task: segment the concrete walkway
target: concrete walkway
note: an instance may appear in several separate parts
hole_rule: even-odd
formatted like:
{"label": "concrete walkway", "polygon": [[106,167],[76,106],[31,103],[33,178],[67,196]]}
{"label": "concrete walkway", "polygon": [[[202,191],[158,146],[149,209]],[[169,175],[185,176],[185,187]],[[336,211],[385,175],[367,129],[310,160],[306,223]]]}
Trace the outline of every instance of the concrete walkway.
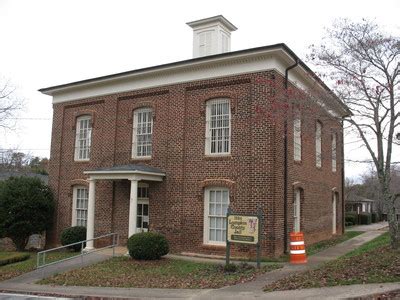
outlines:
{"label": "concrete walkway", "polygon": [[[341,295],[346,295],[346,297],[352,297],[388,291],[400,288],[400,284],[391,284],[369,285],[300,290],[266,293],[262,290],[265,285],[295,273],[308,270],[319,267],[323,263],[333,260],[384,233],[382,230],[375,230],[366,232],[342,243],[311,256],[307,265],[286,265],[281,269],[267,273],[258,277],[253,281],[215,290],[209,289],[193,290],[195,289],[159,289],[125,288],[79,287],[57,286],[49,286],[33,284],[44,275],[47,276],[59,272],[63,272],[81,266],[77,261],[72,260],[67,263],[62,263],[57,267],[53,266],[43,274],[41,270],[31,272],[16,278],[5,281],[0,283],[0,290],[8,292],[31,293],[37,293],[50,295],[69,296],[87,296],[109,298],[115,298],[119,297],[131,299],[159,298],[168,299],[249,299],[253,298],[272,299],[283,299],[294,298],[298,299],[313,298],[327,298],[332,297],[337,299]],[[108,254],[94,253],[86,256],[86,265],[109,258]]]}
{"label": "concrete walkway", "polygon": [[346,229],[346,231],[367,231],[382,230],[386,230],[384,229],[388,228],[388,222],[385,221],[385,222],[374,223],[369,225],[360,225],[352,226]]}

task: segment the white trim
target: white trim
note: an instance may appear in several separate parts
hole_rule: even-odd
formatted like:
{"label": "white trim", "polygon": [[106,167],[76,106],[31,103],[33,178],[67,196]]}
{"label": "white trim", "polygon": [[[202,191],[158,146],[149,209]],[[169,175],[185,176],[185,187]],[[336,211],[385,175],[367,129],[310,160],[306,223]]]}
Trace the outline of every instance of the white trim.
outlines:
{"label": "white trim", "polygon": [[134,180],[142,181],[140,180],[151,181],[156,181],[160,182],[163,181],[163,176],[164,178],[165,174],[159,175],[148,175],[140,173],[135,174],[125,173],[112,174],[108,173],[103,173],[105,174],[91,174],[90,173],[89,178],[95,180],[117,180],[121,179]]}
{"label": "white trim", "polygon": [[93,170],[95,171],[85,171],[82,173],[90,175],[93,174],[143,174],[159,176],[165,176],[165,174],[163,173],[150,172],[146,171],[134,170],[109,170],[111,171],[103,170],[97,170],[99,171]]}
{"label": "white trim", "polygon": [[[119,93],[144,89],[171,85],[175,84],[229,76],[234,75],[246,74],[270,70],[275,70],[283,75],[288,66],[293,65],[294,61],[291,55],[281,48],[257,50],[249,52],[220,57],[212,57],[198,61],[188,61],[178,65],[166,65],[126,74],[122,74],[111,77],[95,79],[89,82],[79,82],[69,85],[50,88],[42,93],[53,96],[53,104],[78,100],[92,97],[109,95]],[[324,87],[309,74],[301,65],[289,72],[289,82],[303,90],[313,89],[317,86],[320,90],[327,91]],[[329,114],[338,116],[342,114],[347,113],[339,103],[333,103],[336,113],[327,107],[323,103],[319,103]]]}

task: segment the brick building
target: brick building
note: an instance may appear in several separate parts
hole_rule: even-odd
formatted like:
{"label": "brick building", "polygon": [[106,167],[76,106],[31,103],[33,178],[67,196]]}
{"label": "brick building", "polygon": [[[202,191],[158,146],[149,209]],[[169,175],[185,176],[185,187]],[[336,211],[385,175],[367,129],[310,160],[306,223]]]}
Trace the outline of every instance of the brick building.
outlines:
{"label": "brick building", "polygon": [[[88,238],[112,232],[119,233],[123,245],[131,234],[141,231],[154,230],[166,234],[173,252],[221,253],[225,252],[225,215],[228,204],[235,212],[254,213],[259,206],[263,211],[262,246],[263,255],[273,256],[282,254],[287,246],[288,232],[295,230],[304,231],[307,243],[312,243],[343,232],[343,153],[342,118],[350,112],[285,44],[279,44],[231,52],[230,47],[231,32],[237,28],[222,16],[187,23],[193,30],[193,59],[167,64],[41,89],[42,93],[52,96],[54,110],[49,180],[57,200],[56,219],[53,231],[48,234],[52,244],[58,244],[60,232],[71,225],[86,225]],[[253,249],[246,246],[236,246],[233,250],[237,255],[248,255]]]}

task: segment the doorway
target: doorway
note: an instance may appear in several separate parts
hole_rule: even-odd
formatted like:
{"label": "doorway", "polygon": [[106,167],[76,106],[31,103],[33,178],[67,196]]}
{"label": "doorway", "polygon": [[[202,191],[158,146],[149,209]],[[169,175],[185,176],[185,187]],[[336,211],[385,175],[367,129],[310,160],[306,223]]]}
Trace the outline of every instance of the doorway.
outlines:
{"label": "doorway", "polygon": [[335,234],[336,234],[336,227],[337,209],[337,193],[333,193],[332,204],[332,233]]}
{"label": "doorway", "polygon": [[143,232],[147,232],[149,227],[149,188],[148,184],[144,183],[139,183],[138,188],[138,196],[137,213],[136,232],[138,233]]}

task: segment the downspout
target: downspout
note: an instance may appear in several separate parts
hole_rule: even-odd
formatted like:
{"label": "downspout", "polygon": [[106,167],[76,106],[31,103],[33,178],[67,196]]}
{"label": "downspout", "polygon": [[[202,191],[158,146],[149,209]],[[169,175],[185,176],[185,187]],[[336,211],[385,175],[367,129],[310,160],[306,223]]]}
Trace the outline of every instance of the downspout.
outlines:
{"label": "downspout", "polygon": [[[287,120],[285,117],[284,126],[284,253],[288,253],[288,201],[287,197],[288,193],[288,153],[287,126]],[[295,62],[295,63],[287,68],[286,67],[285,74],[285,79],[284,86],[286,92],[288,88],[288,75],[289,71],[297,66],[298,66],[299,61],[296,57]]]}
{"label": "downspout", "polygon": [[345,182],[345,176],[344,169],[345,171],[344,162],[344,136],[343,121],[342,119],[341,125],[342,129],[341,142],[341,174],[342,172],[341,181],[342,185],[341,189],[342,211],[342,234],[344,234],[345,230],[345,202],[346,200],[344,196]]}

